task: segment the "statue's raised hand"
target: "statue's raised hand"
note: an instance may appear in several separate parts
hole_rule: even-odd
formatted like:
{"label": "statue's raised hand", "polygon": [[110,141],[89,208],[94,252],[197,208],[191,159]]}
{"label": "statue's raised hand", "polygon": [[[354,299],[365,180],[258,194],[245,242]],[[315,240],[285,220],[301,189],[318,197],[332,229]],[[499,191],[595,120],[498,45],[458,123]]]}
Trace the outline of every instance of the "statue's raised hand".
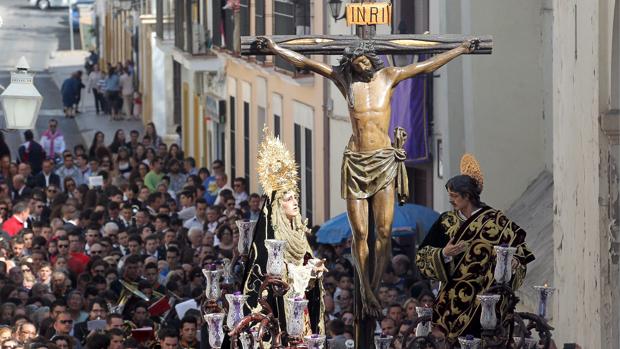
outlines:
{"label": "statue's raised hand", "polygon": [[267,37],[261,36],[262,37],[257,37],[256,41],[255,41],[257,49],[263,51],[268,51],[268,52],[272,51],[276,44],[274,43],[272,39]]}

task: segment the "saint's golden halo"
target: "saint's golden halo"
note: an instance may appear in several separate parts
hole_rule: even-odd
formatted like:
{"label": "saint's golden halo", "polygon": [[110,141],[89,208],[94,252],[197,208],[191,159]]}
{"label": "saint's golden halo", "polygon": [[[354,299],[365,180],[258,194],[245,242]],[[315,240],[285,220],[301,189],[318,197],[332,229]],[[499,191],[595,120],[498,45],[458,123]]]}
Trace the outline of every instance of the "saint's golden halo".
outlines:
{"label": "saint's golden halo", "polygon": [[263,140],[259,147],[257,163],[257,168],[259,181],[266,195],[270,195],[275,191],[288,191],[292,190],[296,192],[299,179],[297,165],[293,157],[286,147],[279,138],[273,137],[266,125],[263,129]]}
{"label": "saint's golden halo", "polygon": [[461,157],[460,167],[460,171],[462,175],[466,175],[473,178],[477,183],[479,187],[480,191],[482,191],[484,184],[484,177],[479,163],[475,157],[472,154],[466,153]]}

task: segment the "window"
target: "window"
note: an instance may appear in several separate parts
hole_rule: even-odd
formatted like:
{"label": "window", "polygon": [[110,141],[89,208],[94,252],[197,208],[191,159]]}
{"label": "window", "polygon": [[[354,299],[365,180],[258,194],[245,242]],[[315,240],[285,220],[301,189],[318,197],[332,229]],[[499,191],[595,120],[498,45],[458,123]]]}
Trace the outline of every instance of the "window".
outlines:
{"label": "window", "polygon": [[242,36],[246,36],[250,35],[250,16],[249,18],[250,12],[249,8],[250,6],[250,0],[240,0],[240,20],[241,18],[240,24],[241,22],[240,29],[240,35]]}
{"label": "window", "polygon": [[295,17],[296,35],[306,35],[311,34],[310,30],[311,26],[311,11],[310,0],[297,1],[295,7]]}
{"label": "window", "polygon": [[274,136],[277,137],[281,137],[281,118],[279,115],[275,114],[274,115]]}
{"label": "window", "polygon": [[[265,35],[265,0],[255,0],[255,35],[257,36],[261,35]],[[256,60],[261,62],[265,61],[266,56],[260,55],[261,56],[256,56]]]}
{"label": "window", "polygon": [[281,121],[283,113],[283,97],[277,93],[273,93],[272,98],[272,102],[273,124],[273,128],[274,136],[281,137]]}
{"label": "window", "polygon": [[174,60],[173,61],[173,109],[174,113],[173,118],[174,122],[179,126],[182,122],[182,107],[181,98],[182,100],[181,91],[181,72],[182,68],[180,63]]}
{"label": "window", "polygon": [[[274,0],[274,6],[273,21],[274,25],[273,32],[277,35],[305,35],[311,33],[311,8],[310,0],[302,0],[292,1]],[[277,67],[293,72],[297,69],[291,64],[278,57],[276,57],[274,62]]]}
{"label": "window", "polygon": [[243,128],[244,126],[244,175],[248,184],[250,180],[250,105],[248,102],[244,102],[243,107],[244,123]]}
{"label": "window", "polygon": [[[163,0],[157,0],[156,3],[156,34],[159,39],[163,39],[164,27],[163,16],[164,18],[163,7],[164,9]],[[99,18],[99,16],[96,17]]]}
{"label": "window", "polygon": [[305,181],[305,186],[304,193],[305,191],[304,205],[306,214],[306,218],[311,222],[313,221],[312,198],[313,188],[312,182],[313,178],[312,173],[312,131],[308,129],[304,129],[305,133],[305,155],[303,164],[306,165],[301,169],[304,171]]}
{"label": "window", "polygon": [[263,128],[266,123],[266,111],[264,107],[258,105],[257,110],[257,116],[258,128],[257,126],[258,135],[257,139],[261,140],[263,137]]}
{"label": "window", "polygon": [[[224,23],[223,28],[224,45],[221,47],[225,47],[232,51],[233,46],[233,38],[234,26],[233,13],[231,9],[229,9],[224,11],[223,18]],[[226,4],[225,0],[221,0],[224,6]]]}
{"label": "window", "polygon": [[302,216],[308,219],[311,224],[313,220],[313,212],[312,208],[313,204],[312,197],[312,192],[313,188],[312,181],[312,130],[304,127],[296,123],[294,126],[294,136],[295,142],[294,144],[295,160],[300,170],[300,181],[299,185],[300,193],[299,205],[301,209]]}
{"label": "window", "polygon": [[224,25],[226,15],[226,11],[221,8],[225,5],[221,2],[225,2],[225,0],[211,0],[212,6],[212,14],[213,12],[212,20],[213,24],[212,25],[213,29],[212,38],[212,42],[214,46],[221,47],[224,43],[223,37],[225,36]]}
{"label": "window", "polygon": [[[295,20],[295,4],[276,0],[274,2],[274,12],[273,14],[274,18],[273,22],[274,24],[273,33],[277,35],[296,35]],[[275,57],[275,65],[280,68],[294,72],[296,67],[279,57]]]}
{"label": "window", "polygon": [[175,34],[174,39],[175,43],[175,47],[180,48],[178,49],[184,50],[185,40],[184,30],[185,26],[184,27],[185,11],[185,0],[175,0],[174,26],[174,30]]}
{"label": "window", "polygon": [[235,114],[236,110],[236,99],[234,96],[230,96],[230,154],[230,158],[231,174],[230,178],[236,178],[236,136],[235,132],[236,116]]}

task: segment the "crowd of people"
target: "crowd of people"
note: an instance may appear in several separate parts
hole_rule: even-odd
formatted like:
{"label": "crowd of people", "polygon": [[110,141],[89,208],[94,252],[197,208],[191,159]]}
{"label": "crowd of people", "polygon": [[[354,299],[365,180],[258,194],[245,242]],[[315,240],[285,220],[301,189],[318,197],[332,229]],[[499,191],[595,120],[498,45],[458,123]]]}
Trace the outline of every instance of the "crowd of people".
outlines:
{"label": "crowd of people", "polygon": [[93,50],[87,60],[85,78],[82,70],[75,71],[61,84],[61,93],[64,113],[66,118],[73,118],[80,113],[79,109],[83,89],[89,94],[93,95],[96,114],[110,115],[110,120],[140,119],[141,109],[141,94],[135,90],[135,71],[133,61],[127,60],[124,64],[120,62],[114,66],[108,63],[104,70],[99,67],[97,55]]}
{"label": "crowd of people", "polygon": [[[131,335],[131,328],[151,327],[158,322],[158,344],[163,348],[206,348],[206,333],[200,333],[204,321],[199,311],[190,309],[181,319],[172,309],[163,323],[149,313],[150,303],[129,293],[124,285],[132,285],[153,302],[167,294],[178,303],[193,298],[198,300],[205,291],[203,267],[236,257],[239,233],[236,221],[242,219],[256,220],[261,213],[263,198],[257,193],[248,193],[246,178],[228,178],[223,161],[215,160],[210,168],[196,168],[195,159],[185,156],[178,144],[165,144],[152,123],[146,126],[145,132],[117,130],[112,140],[106,140],[103,133],[97,132],[89,148],[81,145],[67,149],[57,121],[53,119],[38,142],[28,130],[16,157],[0,142],[0,298],[0,349],[37,348],[136,348],[148,345]],[[385,316],[378,321],[377,331],[395,336],[395,349],[403,348],[402,336],[413,324],[417,316],[416,305],[433,303],[434,296],[428,283],[417,279],[412,262],[404,251],[395,251],[378,294]],[[353,287],[354,269],[349,261],[350,240],[336,245],[318,245],[310,234],[309,242],[317,258],[325,259],[326,272],[323,277],[326,333],[333,348],[345,348],[345,340],[354,338]]]}

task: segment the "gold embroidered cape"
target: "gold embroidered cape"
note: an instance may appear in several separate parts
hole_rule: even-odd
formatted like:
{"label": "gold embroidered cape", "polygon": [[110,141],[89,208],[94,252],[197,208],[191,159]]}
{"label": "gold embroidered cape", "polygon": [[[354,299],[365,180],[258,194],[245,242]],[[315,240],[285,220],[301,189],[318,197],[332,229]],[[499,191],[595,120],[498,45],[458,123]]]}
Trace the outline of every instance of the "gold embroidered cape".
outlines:
{"label": "gold embroidered cape", "polygon": [[[456,342],[459,336],[470,334],[479,336],[480,305],[475,296],[486,291],[494,282],[495,257],[493,247],[504,244],[518,248],[514,256],[521,262],[511,281],[514,290],[520,286],[525,276],[527,264],[535,259],[525,244],[526,232],[505,216],[501,211],[488,207],[484,207],[465,221],[454,211],[443,213],[430,230],[419,250],[416,259],[416,264],[424,277],[441,281],[441,287],[434,306],[433,317],[433,324],[443,330],[450,342]],[[468,242],[468,249],[463,253],[446,263],[440,250],[454,237],[454,244],[463,241]]]}

